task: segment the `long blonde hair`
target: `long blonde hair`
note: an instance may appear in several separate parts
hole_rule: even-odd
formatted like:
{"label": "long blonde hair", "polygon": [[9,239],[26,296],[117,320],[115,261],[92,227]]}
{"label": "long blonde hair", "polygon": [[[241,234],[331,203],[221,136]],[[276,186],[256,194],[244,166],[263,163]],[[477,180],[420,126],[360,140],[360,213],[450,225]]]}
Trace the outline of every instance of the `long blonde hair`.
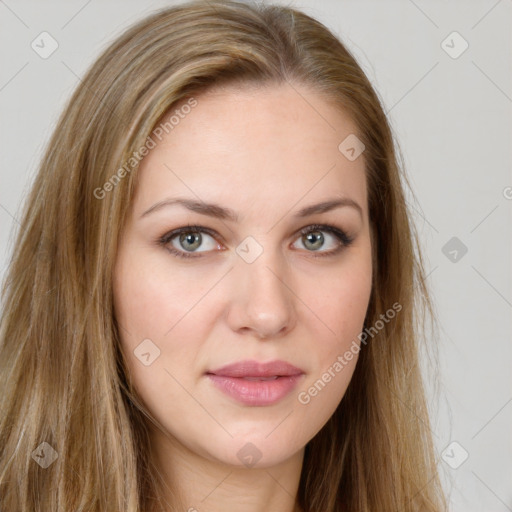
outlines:
{"label": "long blonde hair", "polygon": [[[82,79],[62,115],[50,141],[27,201],[2,293],[3,311],[0,327],[0,509],[7,511],[143,511],[157,503],[159,483],[150,458],[145,413],[127,380],[112,299],[112,273],[119,235],[136,186],[137,165],[118,171],[142,147],[158,122],[172,107],[218,84],[301,84],[309,87],[350,114],[360,130],[365,152],[369,208],[373,246],[373,287],[364,327],[369,329],[394,302],[401,305],[400,313],[363,347],[348,390],[331,419],[307,445],[297,499],[305,512],[445,511],[446,503],[438,472],[419,362],[420,346],[425,319],[433,316],[419,245],[404,196],[405,177],[388,121],[375,90],[349,51],[325,26],[300,11],[286,7],[213,1],[182,4],[157,12],[127,30],[105,50]],[[44,455],[45,461],[58,457],[46,468],[35,462]],[[116,173],[118,178],[113,186],[104,186]]]}

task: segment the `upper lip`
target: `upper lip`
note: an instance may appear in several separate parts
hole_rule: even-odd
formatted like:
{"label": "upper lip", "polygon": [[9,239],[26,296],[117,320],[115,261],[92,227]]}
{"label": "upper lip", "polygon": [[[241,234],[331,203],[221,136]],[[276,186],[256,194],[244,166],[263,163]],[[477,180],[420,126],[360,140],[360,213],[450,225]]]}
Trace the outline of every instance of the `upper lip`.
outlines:
{"label": "upper lip", "polygon": [[213,374],[220,376],[239,378],[246,377],[261,377],[284,376],[290,376],[303,374],[304,372],[300,369],[285,361],[279,360],[263,363],[252,360],[245,360],[230,364],[214,370],[208,371],[207,374]]}

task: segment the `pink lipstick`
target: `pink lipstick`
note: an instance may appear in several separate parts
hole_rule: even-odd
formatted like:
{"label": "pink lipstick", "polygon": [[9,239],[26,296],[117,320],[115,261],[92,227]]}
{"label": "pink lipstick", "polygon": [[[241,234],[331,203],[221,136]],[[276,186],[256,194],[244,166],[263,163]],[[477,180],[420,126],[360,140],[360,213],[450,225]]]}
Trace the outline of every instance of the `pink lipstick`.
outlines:
{"label": "pink lipstick", "polygon": [[246,360],[224,366],[206,373],[216,387],[227,395],[244,404],[255,406],[264,406],[276,403],[282,399],[292,391],[304,374],[302,370],[284,361],[274,361],[266,363],[260,363],[256,361]]}

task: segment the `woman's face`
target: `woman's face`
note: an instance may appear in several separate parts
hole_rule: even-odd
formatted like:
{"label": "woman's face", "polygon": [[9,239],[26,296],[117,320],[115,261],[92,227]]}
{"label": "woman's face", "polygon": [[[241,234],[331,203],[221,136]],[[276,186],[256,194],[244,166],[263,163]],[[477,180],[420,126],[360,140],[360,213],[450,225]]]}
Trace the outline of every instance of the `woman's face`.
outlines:
{"label": "woman's face", "polygon": [[[308,88],[283,86],[214,89],[196,97],[195,107],[181,109],[165,129],[153,131],[151,147],[141,163],[138,187],[121,240],[114,273],[114,301],[123,350],[135,388],[149,410],[165,428],[169,442],[208,459],[236,466],[269,467],[296,455],[332,416],[347,388],[357,361],[357,348],[371,292],[371,250],[364,159],[353,139],[357,129],[350,119]],[[345,200],[341,206],[311,208],[315,205]],[[255,363],[238,365],[231,373],[221,368],[243,361]],[[256,364],[283,361],[282,365],[263,367]],[[352,360],[342,356],[352,348]]]}

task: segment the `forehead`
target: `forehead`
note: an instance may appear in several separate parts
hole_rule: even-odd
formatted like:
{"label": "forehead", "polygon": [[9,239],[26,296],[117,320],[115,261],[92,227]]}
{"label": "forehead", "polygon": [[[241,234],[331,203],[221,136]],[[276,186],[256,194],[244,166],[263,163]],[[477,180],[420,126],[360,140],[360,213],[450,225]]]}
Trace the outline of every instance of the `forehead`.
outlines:
{"label": "forehead", "polygon": [[[247,85],[239,84],[216,87],[208,90],[195,98],[197,105],[185,115],[181,115],[179,125],[189,127],[192,122],[195,128],[202,128],[201,137],[208,135],[208,142],[217,141],[220,150],[224,141],[228,146],[224,149],[231,149],[236,142],[236,148],[249,148],[264,140],[268,144],[274,142],[279,144],[288,143],[296,153],[321,145],[331,153],[338,150],[339,138],[359,132],[358,128],[349,114],[317,91],[303,85],[292,85],[286,82],[281,84]],[[180,102],[168,112],[164,120],[172,118],[177,121],[176,113],[183,109],[185,102]],[[167,143],[184,133],[175,126],[171,133],[163,135]],[[302,141],[304,146],[293,146]],[[187,130],[187,136],[192,134]]]}
{"label": "forehead", "polygon": [[366,185],[364,155],[350,162],[338,147],[348,136],[359,133],[357,127],[349,115],[312,90],[287,84],[255,86],[234,86],[211,89],[195,97],[196,105],[192,108],[182,109],[183,102],[174,106],[159,125],[168,127],[155,139],[156,145],[141,162],[138,196],[143,200],[160,199],[167,193],[187,193],[201,199],[225,203],[238,210],[245,201],[260,207],[263,200],[266,204],[278,201],[291,206],[307,194],[309,200],[335,193],[351,196],[363,205],[366,201]]}

